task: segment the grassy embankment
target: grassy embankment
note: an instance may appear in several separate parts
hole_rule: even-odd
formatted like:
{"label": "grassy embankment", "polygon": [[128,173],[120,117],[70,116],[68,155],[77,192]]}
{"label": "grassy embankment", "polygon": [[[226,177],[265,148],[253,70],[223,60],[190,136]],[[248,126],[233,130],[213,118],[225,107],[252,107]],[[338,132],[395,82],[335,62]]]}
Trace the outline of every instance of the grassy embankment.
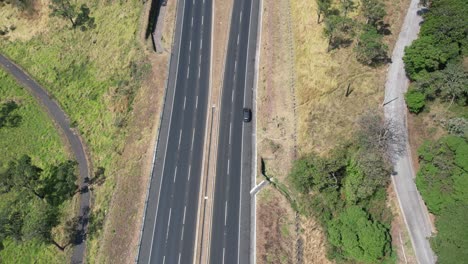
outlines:
{"label": "grassy embankment", "polygon": [[[264,14],[261,64],[259,87],[259,114],[263,117],[259,121],[258,135],[259,155],[264,158],[267,174],[284,183],[288,188],[292,189],[286,177],[294,158],[294,149],[296,144],[298,157],[305,156],[312,152],[317,153],[321,156],[328,156],[329,152],[344,142],[348,142],[354,138],[359,127],[357,121],[362,114],[374,110],[379,111],[379,106],[382,102],[386,72],[386,66],[371,67],[363,65],[357,61],[354,49],[356,40],[350,47],[335,49],[327,53],[328,42],[323,32],[325,22],[317,23],[317,5],[315,1],[295,1],[290,2],[291,14],[287,4],[276,4],[264,1]],[[295,242],[293,213],[285,206],[286,201],[277,192],[267,189],[260,193],[258,209],[259,224],[257,241],[268,241],[259,245],[258,254],[260,263],[268,263],[273,260],[283,262],[293,261],[296,251],[291,249],[291,243]],[[326,262],[326,237],[322,226],[312,217],[301,217],[304,262]],[[390,54],[399,32],[409,1],[384,1],[387,14],[384,19],[390,33],[383,36],[383,42],[388,45]],[[365,23],[359,7],[348,15],[360,23]],[[383,197],[383,204],[392,204],[392,214],[399,220],[399,212],[394,200],[388,201]],[[394,228],[403,238],[405,245],[409,245],[404,226]],[[292,44],[294,48],[294,60],[291,64],[289,48]],[[352,91],[347,98],[345,95],[348,85]],[[334,0],[333,7],[339,8],[339,2]],[[296,120],[297,134],[294,129],[293,120]],[[285,17],[291,16],[291,26]],[[399,243],[393,250],[401,250]],[[398,257],[404,257],[398,251]],[[411,253],[405,252],[408,258]],[[267,229],[262,229],[263,223]],[[275,241],[270,240],[273,235]],[[392,243],[400,241],[394,239]]]}
{"label": "grassy embankment", "polygon": [[[144,74],[148,71],[149,65],[144,58],[145,48],[140,41],[140,28],[143,5],[139,0],[114,2],[110,1],[77,1],[78,6],[85,2],[91,11],[90,16],[95,18],[96,28],[83,31],[79,29],[71,29],[71,24],[66,20],[56,17],[49,17],[48,1],[34,1],[36,12],[32,15],[13,15],[4,17],[2,23],[16,26],[0,42],[0,51],[18,63],[43,85],[60,104],[81,134],[87,146],[94,169],[100,167],[104,169],[105,180],[103,184],[92,187],[92,206],[91,233],[88,237],[88,261],[95,262],[100,249],[103,227],[109,212],[109,208],[115,187],[121,177],[142,176],[141,172],[135,169],[135,164],[127,167],[127,160],[139,161],[143,155],[121,158],[124,150],[129,123],[133,122],[133,102],[141,85]],[[152,123],[146,121],[139,133],[146,133],[145,136],[137,135],[135,141],[148,147]],[[13,7],[8,5],[2,8],[2,13]],[[29,29],[31,24],[35,25],[33,31]],[[12,15],[17,12],[9,10]]]}
{"label": "grassy embankment", "polygon": [[[67,153],[59,134],[48,116],[29,93],[23,88],[18,85],[14,79],[0,68],[0,104],[9,101],[14,101],[18,104],[18,108],[14,112],[21,117],[18,127],[4,127],[0,128],[0,150],[1,148],[0,159],[1,164],[0,170],[4,170],[10,161],[18,158],[23,155],[29,155],[33,159],[33,163],[41,167],[51,164],[55,164],[65,161],[68,157]],[[29,241],[25,243],[17,243],[8,238],[4,243],[4,249],[0,251],[0,262],[5,263],[31,263],[37,261],[36,263],[62,263],[66,260],[68,252],[63,253],[58,251],[55,246],[33,241]],[[65,219],[69,213],[73,213],[69,210],[73,203],[67,201],[62,207],[61,213]],[[2,195],[0,195],[0,203],[2,200]]]}

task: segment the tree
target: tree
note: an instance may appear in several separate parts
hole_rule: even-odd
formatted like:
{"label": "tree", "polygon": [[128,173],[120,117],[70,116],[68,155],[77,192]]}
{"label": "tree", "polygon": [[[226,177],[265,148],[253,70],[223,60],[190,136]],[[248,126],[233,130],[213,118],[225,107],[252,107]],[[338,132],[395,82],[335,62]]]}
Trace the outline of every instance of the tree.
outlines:
{"label": "tree", "polygon": [[340,0],[342,10],[345,17],[347,16],[348,12],[352,11],[356,9],[356,5],[353,0]]}
{"label": "tree", "polygon": [[8,101],[1,104],[0,105],[0,128],[5,127],[14,127],[18,126],[21,121],[21,116],[17,114],[16,115],[16,111],[19,107],[16,102],[12,101]]}
{"label": "tree", "polygon": [[344,257],[361,262],[370,263],[376,263],[380,261],[386,256],[390,254],[390,235],[387,230],[383,225],[376,221],[369,220],[369,216],[367,213],[357,206],[351,206],[330,222],[328,226],[328,237],[331,244],[343,252]]}
{"label": "tree", "polygon": [[359,127],[357,134],[357,142],[362,151],[372,152],[388,161],[404,152],[405,148],[405,138],[400,125],[391,120],[384,120],[380,115],[375,112],[368,112],[360,117],[358,121]]}
{"label": "tree", "polygon": [[355,32],[354,30],[355,24],[353,20],[349,18],[333,15],[326,18],[325,21],[324,33],[328,40],[328,46],[327,51],[343,46],[350,45],[354,36]]}
{"label": "tree", "polygon": [[465,71],[461,63],[448,63],[446,68],[441,71],[437,71],[434,75],[435,84],[443,99],[450,101],[450,105],[457,99],[461,99],[463,104],[466,104],[468,101],[468,72]]}
{"label": "tree", "polygon": [[448,54],[447,58],[454,58],[463,54],[466,56],[468,49],[468,33],[466,30],[466,26],[468,23],[468,18],[466,15],[468,12],[468,6],[464,0],[434,0],[424,17],[424,23],[421,25],[420,36],[430,36],[434,39],[434,43],[439,49]]}
{"label": "tree", "polygon": [[416,114],[420,113],[423,109],[425,105],[425,95],[419,91],[415,89],[410,88],[405,95],[405,100],[408,107],[409,111]]}
{"label": "tree", "polygon": [[449,133],[449,134],[456,135],[456,136],[468,138],[468,119],[461,117],[456,117],[448,120],[446,127],[446,128]]}
{"label": "tree", "polygon": [[468,204],[468,175],[466,171],[468,171],[468,144],[466,140],[462,138],[454,136],[446,136],[435,142],[425,141],[418,151],[420,166],[416,179],[416,184],[429,210],[436,215],[440,215],[443,208],[458,201]]}
{"label": "tree", "polygon": [[327,15],[331,7],[331,0],[316,0],[317,4],[317,22],[319,25],[322,14],[324,16],[326,16]]}
{"label": "tree", "polygon": [[375,26],[377,22],[381,21],[386,15],[386,12],[384,4],[379,0],[362,0],[362,10],[363,14],[366,19],[366,23]]}
{"label": "tree", "polygon": [[52,205],[58,205],[71,198],[76,191],[78,187],[75,183],[77,179],[75,171],[77,163],[69,160],[60,164],[57,166],[53,166],[49,169],[47,174],[43,178],[44,186],[42,191],[45,195],[45,199]]}
{"label": "tree", "polygon": [[53,16],[60,17],[66,19],[70,21],[74,29],[78,27],[83,31],[87,29],[91,29],[95,28],[95,19],[90,16],[90,10],[86,4],[82,4],[79,8],[74,4],[71,3],[70,0],[51,0],[49,7],[52,11],[50,15]]}
{"label": "tree", "polygon": [[21,228],[22,236],[22,240],[28,241],[33,239],[44,242],[48,242],[51,241],[51,231],[52,227],[56,225],[56,213],[55,209],[46,203],[36,199],[30,200],[29,207],[23,209],[24,214],[23,219],[23,223]]}
{"label": "tree", "polygon": [[382,40],[382,36],[378,33],[376,29],[372,27],[367,27],[362,33],[359,38],[359,42],[357,44],[355,48],[357,59],[360,62],[367,65],[375,65],[384,61],[387,59],[387,53],[388,49],[387,45],[383,44]]}
{"label": "tree", "polygon": [[438,258],[438,263],[443,264],[463,263],[468,257],[468,233],[468,229],[466,228],[468,225],[468,205],[466,204],[457,203],[457,204],[450,205],[445,209],[444,209],[442,214],[436,218],[435,224],[438,231],[437,235],[430,240],[431,244]]}
{"label": "tree", "polygon": [[407,74],[411,80],[417,80],[430,72],[433,72],[440,69],[444,66],[447,61],[447,55],[442,52],[434,43],[433,37],[427,36],[423,36],[418,39],[414,41],[411,45],[405,48],[405,54],[403,58],[405,65],[405,69]]}
{"label": "tree", "polygon": [[24,155],[16,161],[10,162],[7,172],[0,179],[0,186],[2,186],[3,191],[7,192],[14,188],[22,189],[26,190],[31,194],[35,196],[40,199],[44,199],[44,194],[40,190],[41,186],[40,181],[40,176],[42,169],[32,164],[30,156]]}
{"label": "tree", "polygon": [[384,161],[380,154],[367,151],[359,151],[356,156],[350,159],[346,168],[346,175],[343,186],[344,192],[346,199],[349,204],[355,204],[361,201],[367,200],[369,198],[378,190],[388,184],[390,173],[390,165]]}

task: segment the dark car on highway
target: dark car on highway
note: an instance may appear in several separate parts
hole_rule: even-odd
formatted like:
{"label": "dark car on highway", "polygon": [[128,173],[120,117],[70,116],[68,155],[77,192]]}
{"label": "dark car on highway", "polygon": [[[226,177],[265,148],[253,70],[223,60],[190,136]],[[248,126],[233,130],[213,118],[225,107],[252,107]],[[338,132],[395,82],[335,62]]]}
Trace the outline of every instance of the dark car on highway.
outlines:
{"label": "dark car on highway", "polygon": [[247,108],[244,108],[243,111],[243,121],[246,122],[250,122],[252,118],[252,114],[251,109]]}

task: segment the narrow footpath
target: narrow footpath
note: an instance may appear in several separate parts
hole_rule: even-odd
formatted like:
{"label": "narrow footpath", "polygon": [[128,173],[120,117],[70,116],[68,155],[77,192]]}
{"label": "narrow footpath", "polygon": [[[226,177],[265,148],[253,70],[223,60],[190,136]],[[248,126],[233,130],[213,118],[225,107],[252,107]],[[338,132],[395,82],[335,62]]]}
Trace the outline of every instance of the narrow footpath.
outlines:
{"label": "narrow footpath", "polygon": [[394,168],[395,174],[392,178],[393,186],[396,191],[398,200],[411,240],[418,262],[422,264],[430,264],[436,262],[436,258],[430,246],[428,239],[432,234],[432,227],[426,207],[420,196],[414,181],[415,176],[408,140],[408,132],[406,119],[407,109],[404,98],[404,94],[407,90],[409,83],[405,72],[403,58],[404,52],[404,48],[409,45],[417,38],[422,20],[418,13],[421,9],[418,4],[420,0],[412,0],[411,2],[391,58],[392,62],[389,67],[387,75],[387,81],[385,87],[384,113],[387,120],[395,123],[403,128],[406,146],[406,150],[404,154],[395,158]]}
{"label": "narrow footpath", "polygon": [[78,164],[79,170],[79,186],[81,191],[80,200],[80,210],[79,214],[80,218],[80,236],[76,239],[72,257],[70,262],[74,264],[84,263],[84,259],[86,248],[86,234],[88,222],[90,205],[90,195],[88,189],[88,183],[90,167],[87,160],[84,145],[78,134],[71,128],[69,118],[56,102],[50,97],[46,90],[35,81],[23,70],[6,57],[0,54],[0,65],[8,72],[34,96],[45,109],[56,125],[61,130],[61,134],[65,136]]}

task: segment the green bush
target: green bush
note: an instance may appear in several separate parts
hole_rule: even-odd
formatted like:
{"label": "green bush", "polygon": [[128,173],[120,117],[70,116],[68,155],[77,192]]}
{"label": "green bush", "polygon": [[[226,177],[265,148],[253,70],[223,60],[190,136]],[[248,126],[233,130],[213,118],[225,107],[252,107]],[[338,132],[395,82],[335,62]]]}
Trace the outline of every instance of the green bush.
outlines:
{"label": "green bush", "polygon": [[436,218],[435,224],[438,231],[437,236],[433,237],[430,242],[438,257],[438,263],[445,264],[465,263],[468,258],[468,229],[466,228],[468,225],[468,205],[457,203],[451,205],[444,209],[441,215]]}
{"label": "green bush", "polygon": [[407,105],[410,112],[415,113],[420,113],[423,109],[425,105],[425,95],[422,93],[418,91],[413,89],[409,89],[407,93],[405,95],[405,100]]}
{"label": "green bush", "polygon": [[390,255],[391,250],[390,243],[390,235],[387,229],[380,223],[376,221],[372,221],[367,213],[357,206],[353,206],[348,208],[337,217],[330,221],[328,228],[328,237],[331,244],[343,252],[343,255],[351,259],[366,263],[376,263],[382,261],[384,257]]}
{"label": "green bush", "polygon": [[436,46],[435,46],[433,38],[430,36],[423,36],[418,39],[414,41],[411,45],[405,48],[405,54],[403,58],[405,65],[405,69],[407,74],[411,80],[417,80],[429,72],[433,72],[442,68],[447,61],[446,55]]}
{"label": "green bush", "polygon": [[381,63],[385,61],[387,57],[388,46],[383,43],[382,40],[383,36],[377,33],[377,29],[371,27],[367,27],[364,31],[359,37],[359,41],[355,48],[357,59],[360,63],[367,65],[376,65]]}

